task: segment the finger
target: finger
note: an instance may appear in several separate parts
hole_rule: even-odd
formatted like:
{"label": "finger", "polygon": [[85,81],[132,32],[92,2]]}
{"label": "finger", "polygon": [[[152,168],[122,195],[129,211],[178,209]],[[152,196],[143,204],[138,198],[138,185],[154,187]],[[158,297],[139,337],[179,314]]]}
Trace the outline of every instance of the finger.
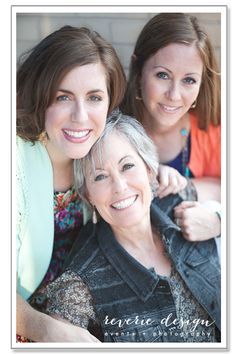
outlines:
{"label": "finger", "polygon": [[162,192],[167,188],[169,184],[168,181],[168,176],[167,179],[165,175],[164,179],[162,175],[161,178],[158,179],[159,184],[157,193],[158,195]]}
{"label": "finger", "polygon": [[169,184],[169,180],[168,169],[164,167],[166,166],[161,166],[161,168],[159,168],[158,183],[159,181],[159,191],[161,191],[165,189]]}
{"label": "finger", "polygon": [[162,190],[160,194],[158,195],[161,197],[163,197],[173,193],[173,192],[177,187],[178,186],[177,179],[174,175],[169,174],[168,179],[168,184],[166,188]]}
{"label": "finger", "polygon": [[175,217],[175,222],[177,226],[181,228],[182,226],[182,219],[178,217],[176,219]]}
{"label": "finger", "polygon": [[200,203],[195,201],[184,201],[182,202],[177,206],[173,209],[176,210],[181,210],[189,208],[195,207],[200,205]]}
{"label": "finger", "polygon": [[170,194],[172,194],[173,188],[172,186],[169,186],[162,191],[161,192],[159,195],[159,198],[162,198]]}
{"label": "finger", "polygon": [[184,209],[179,209],[175,210],[174,208],[174,217],[177,218],[181,218],[182,220],[183,216]]}

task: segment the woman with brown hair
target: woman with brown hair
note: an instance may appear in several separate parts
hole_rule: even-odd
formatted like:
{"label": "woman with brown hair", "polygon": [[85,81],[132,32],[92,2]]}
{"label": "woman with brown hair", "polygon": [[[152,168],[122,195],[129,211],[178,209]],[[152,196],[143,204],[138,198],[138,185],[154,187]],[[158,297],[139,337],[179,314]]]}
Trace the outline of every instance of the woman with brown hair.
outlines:
{"label": "woman with brown hair", "polygon": [[17,203],[17,325],[18,341],[24,341],[26,337],[39,342],[54,341],[97,341],[86,331],[55,320],[36,310],[26,302],[30,302],[39,311],[42,304],[34,302],[34,294],[56,278],[80,228],[88,221],[88,215],[74,188],[73,169],[73,160],[85,156],[102,133],[109,113],[121,103],[125,88],[125,75],[114,48],[97,33],[88,29],[65,26],[46,37],[29,52],[19,67],[17,73],[17,187],[16,191]]}
{"label": "woman with brown hair", "polygon": [[[196,188],[199,201],[215,200],[220,202],[220,170],[221,166],[220,157],[221,134],[220,127],[220,77],[212,45],[207,34],[200,26],[196,17],[181,13],[162,13],[153,17],[144,27],[137,40],[132,57],[127,90],[123,104],[123,112],[136,117],[144,126],[148,134],[157,146],[162,167],[159,172],[160,184],[158,195],[162,197],[168,194],[171,186],[175,185],[178,177],[175,173],[177,169],[185,178],[191,178]],[[176,209],[177,222],[183,229],[185,236],[193,238],[199,233],[199,227],[208,227],[209,235],[214,235],[212,228],[218,222],[215,215],[206,214],[205,210],[202,206],[185,202]]]}

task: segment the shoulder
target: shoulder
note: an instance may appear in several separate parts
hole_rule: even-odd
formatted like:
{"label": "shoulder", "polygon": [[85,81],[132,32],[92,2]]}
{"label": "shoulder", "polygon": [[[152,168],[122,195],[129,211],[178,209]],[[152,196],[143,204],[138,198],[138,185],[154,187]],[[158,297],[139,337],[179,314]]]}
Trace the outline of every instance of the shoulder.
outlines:
{"label": "shoulder", "polygon": [[152,205],[157,207],[159,208],[170,217],[172,217],[173,209],[184,200],[180,194],[169,194],[169,195],[163,198],[155,197],[152,201]]}
{"label": "shoulder", "polygon": [[215,177],[219,177],[221,173],[221,125],[215,126],[210,124],[207,131],[202,130],[198,128],[197,117],[192,114],[190,115],[191,123],[191,151],[190,158],[189,167],[195,177],[210,176]]}
{"label": "shoulder", "polygon": [[198,138],[196,139],[208,140],[212,142],[213,143],[219,143],[221,132],[221,125],[215,126],[211,124],[209,126],[207,130],[201,130],[198,126],[198,120],[197,116],[191,113],[190,115],[191,129],[191,136],[196,137]]}
{"label": "shoulder", "polygon": [[52,180],[52,167],[49,156],[45,147],[39,142],[31,143],[33,142],[23,140],[23,139],[17,136],[16,141],[16,167],[18,176],[22,176],[26,179],[31,183],[34,181],[39,181],[41,185],[45,181]]}
{"label": "shoulder", "polygon": [[94,258],[98,251],[99,247],[97,239],[96,226],[90,221],[80,229],[80,230],[72,248],[64,264],[64,270],[69,269],[77,272],[86,266],[86,268]]}
{"label": "shoulder", "polygon": [[37,141],[33,143],[29,141],[27,141],[18,136],[16,138],[16,152],[18,156],[22,159],[25,157],[26,158],[32,158],[34,161],[38,159],[42,159],[45,161],[49,161],[49,157],[46,149],[41,143]]}
{"label": "shoulder", "polygon": [[183,247],[184,253],[183,259],[183,263],[194,268],[203,270],[205,268],[208,274],[215,276],[220,274],[220,261],[216,243],[214,238],[209,240],[200,242],[196,242],[192,243],[188,241],[185,242],[185,247]]}

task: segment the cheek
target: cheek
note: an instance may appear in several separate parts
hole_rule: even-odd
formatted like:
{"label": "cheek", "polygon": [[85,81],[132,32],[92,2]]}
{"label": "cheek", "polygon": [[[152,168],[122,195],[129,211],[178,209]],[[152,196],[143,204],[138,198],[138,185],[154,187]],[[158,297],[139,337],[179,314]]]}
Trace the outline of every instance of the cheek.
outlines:
{"label": "cheek", "polygon": [[90,199],[92,204],[96,206],[103,206],[104,202],[105,203],[107,195],[106,190],[106,189],[100,187],[92,186],[88,188],[89,190]]}
{"label": "cheek", "polygon": [[46,110],[45,115],[45,128],[47,128],[49,129],[59,124],[63,118],[65,114],[65,110],[59,109],[58,109],[55,107],[50,107]]}
{"label": "cheek", "polygon": [[186,101],[188,101],[188,104],[191,106],[194,100],[195,101],[197,99],[199,92],[199,87],[197,87],[192,90],[190,91],[192,92],[186,92],[185,98],[186,96]]}
{"label": "cheek", "polygon": [[147,103],[153,100],[156,100],[161,91],[161,87],[156,83],[158,82],[154,82],[150,80],[143,83],[142,90],[142,97],[144,101],[144,103]]}
{"label": "cheek", "polygon": [[96,127],[100,134],[103,130],[104,130],[107,118],[108,112],[108,107],[101,107],[95,110],[94,109],[93,116],[93,120]]}
{"label": "cheek", "polygon": [[50,131],[51,127],[53,126],[54,116],[55,116],[54,114],[54,110],[50,108],[46,110],[45,117],[45,127],[46,131]]}

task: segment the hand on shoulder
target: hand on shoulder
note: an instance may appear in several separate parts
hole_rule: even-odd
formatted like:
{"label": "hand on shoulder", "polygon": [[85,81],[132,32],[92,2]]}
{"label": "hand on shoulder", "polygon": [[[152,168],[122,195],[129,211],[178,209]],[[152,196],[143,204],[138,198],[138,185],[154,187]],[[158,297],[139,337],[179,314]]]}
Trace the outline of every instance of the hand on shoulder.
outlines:
{"label": "hand on shoulder", "polygon": [[175,169],[169,166],[167,166],[160,164],[159,166],[158,173],[158,177],[157,177],[159,184],[157,191],[157,195],[160,199],[170,194],[175,194],[179,192],[184,189],[187,185],[187,179],[183,176]]}

